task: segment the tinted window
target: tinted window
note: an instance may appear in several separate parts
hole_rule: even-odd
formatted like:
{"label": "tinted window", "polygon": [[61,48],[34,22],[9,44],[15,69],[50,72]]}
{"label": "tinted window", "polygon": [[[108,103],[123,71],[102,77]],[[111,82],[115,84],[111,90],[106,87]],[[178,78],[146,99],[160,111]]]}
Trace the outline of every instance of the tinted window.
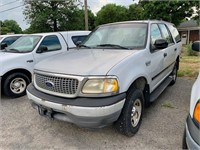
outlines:
{"label": "tinted window", "polygon": [[75,45],[76,45],[76,44],[78,41],[83,42],[86,38],[88,36],[72,36],[72,40]]}
{"label": "tinted window", "polygon": [[151,46],[153,50],[156,49],[154,46],[155,41],[158,39],[162,39],[162,36],[159,28],[157,24],[152,24],[151,27]]}
{"label": "tinted window", "polygon": [[48,51],[61,50],[61,45],[59,40],[57,36],[53,35],[52,36],[48,36],[44,38],[40,45],[45,46],[48,48]]}
{"label": "tinted window", "polygon": [[177,43],[181,41],[181,38],[179,33],[176,28],[172,25],[168,25],[170,31],[172,35],[176,42]]}
{"label": "tinted window", "polygon": [[4,39],[1,43],[7,43],[5,44],[10,45],[16,41],[20,36],[11,36],[13,37],[8,37]]}
{"label": "tinted window", "polygon": [[159,24],[159,26],[161,30],[163,37],[163,38],[167,40],[168,44],[170,44],[174,43],[171,35],[166,27],[166,25],[164,24]]}

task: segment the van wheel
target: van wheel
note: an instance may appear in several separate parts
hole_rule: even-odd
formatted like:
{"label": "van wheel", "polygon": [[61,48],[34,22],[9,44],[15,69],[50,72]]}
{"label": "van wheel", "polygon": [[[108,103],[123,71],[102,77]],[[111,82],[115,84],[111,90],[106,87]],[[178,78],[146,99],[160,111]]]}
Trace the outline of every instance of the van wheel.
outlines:
{"label": "van wheel", "polygon": [[4,94],[7,96],[15,98],[18,97],[22,96],[26,94],[26,88],[30,82],[30,80],[25,74],[21,73],[14,73],[9,75],[8,75],[4,82],[3,87]]}
{"label": "van wheel", "polygon": [[132,137],[138,131],[141,124],[143,112],[144,106],[144,100],[142,91],[138,89],[131,89],[127,94],[126,102],[125,103],[120,116],[118,120],[116,121],[115,126],[118,131],[125,135],[129,137]]}
{"label": "van wheel", "polygon": [[176,82],[178,70],[177,65],[177,61],[174,67],[172,72],[169,77],[173,79],[172,80],[169,85],[170,86],[174,85]]}

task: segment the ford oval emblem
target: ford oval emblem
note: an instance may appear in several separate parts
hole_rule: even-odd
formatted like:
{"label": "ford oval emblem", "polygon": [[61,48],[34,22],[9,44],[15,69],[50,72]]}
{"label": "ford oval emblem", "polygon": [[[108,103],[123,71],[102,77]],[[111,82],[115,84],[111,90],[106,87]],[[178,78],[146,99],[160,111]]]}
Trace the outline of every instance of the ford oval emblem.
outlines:
{"label": "ford oval emblem", "polygon": [[45,81],[46,86],[51,88],[54,87],[54,83],[51,81]]}

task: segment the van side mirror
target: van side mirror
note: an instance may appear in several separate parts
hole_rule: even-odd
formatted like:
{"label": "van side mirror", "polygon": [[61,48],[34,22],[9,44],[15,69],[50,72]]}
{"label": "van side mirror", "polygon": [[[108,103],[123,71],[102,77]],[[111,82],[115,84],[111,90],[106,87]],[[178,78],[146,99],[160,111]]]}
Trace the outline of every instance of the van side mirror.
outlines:
{"label": "van side mirror", "polygon": [[5,43],[1,43],[1,50],[5,49],[8,45]]}
{"label": "van side mirror", "polygon": [[195,52],[200,52],[200,41],[196,41],[192,43],[192,50],[197,51]]}
{"label": "van side mirror", "polygon": [[157,39],[154,44],[154,46],[158,49],[164,49],[168,47],[168,42],[164,39]]}
{"label": "van side mirror", "polygon": [[48,47],[43,45],[39,46],[39,47],[36,52],[36,53],[40,53],[47,52],[48,51]]}

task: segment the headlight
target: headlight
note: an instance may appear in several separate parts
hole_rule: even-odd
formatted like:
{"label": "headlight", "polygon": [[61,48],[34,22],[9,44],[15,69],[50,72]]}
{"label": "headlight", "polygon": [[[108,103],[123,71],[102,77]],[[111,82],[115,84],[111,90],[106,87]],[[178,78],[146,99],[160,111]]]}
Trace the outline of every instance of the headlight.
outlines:
{"label": "headlight", "polygon": [[193,118],[199,123],[200,123],[200,101],[198,102],[197,103],[194,110]]}
{"label": "headlight", "polygon": [[102,78],[104,79],[89,79],[85,84],[82,89],[82,93],[87,94],[99,94],[114,93],[118,92],[119,86],[118,88],[118,83],[117,79],[108,78],[108,79],[106,78]]}

